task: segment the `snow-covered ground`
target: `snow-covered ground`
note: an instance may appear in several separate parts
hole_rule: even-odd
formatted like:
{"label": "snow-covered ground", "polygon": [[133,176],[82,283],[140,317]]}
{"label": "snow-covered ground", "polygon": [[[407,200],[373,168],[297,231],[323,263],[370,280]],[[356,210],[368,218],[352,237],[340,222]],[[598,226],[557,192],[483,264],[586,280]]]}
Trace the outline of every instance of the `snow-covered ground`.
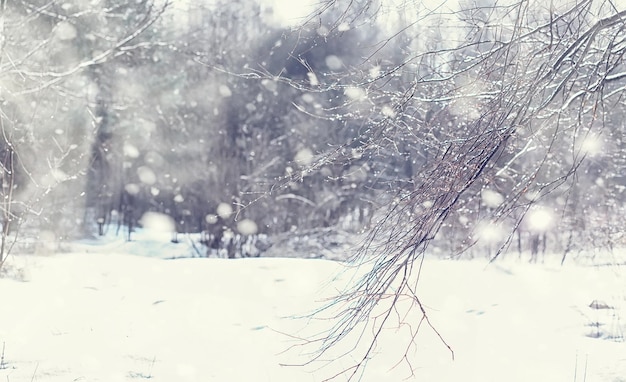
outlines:
{"label": "snow-covered ground", "polygon": [[[305,362],[299,347],[286,349],[300,342],[296,337],[326,329],[331,322],[293,318],[315,309],[351,276],[342,264],[326,260],[266,258],[238,259],[179,258],[186,245],[169,243],[170,236],[143,233],[130,243],[119,240],[84,242],[66,248],[71,252],[32,256],[12,256],[7,267],[11,275],[0,279],[0,381],[161,381],[321,381],[352,364],[348,356],[322,368],[321,362],[302,367],[291,365]],[[407,347],[408,326],[385,331],[362,380],[373,381],[571,381],[626,382],[626,344],[623,331],[626,327],[626,284],[624,269],[617,266],[531,265],[513,259],[489,265],[484,260],[450,261],[427,259],[425,263],[418,291],[433,323],[454,351],[455,360],[430,329],[423,325],[416,346],[408,349],[415,377],[401,357]],[[589,305],[595,300],[598,305],[606,304],[612,309],[592,309]]]}

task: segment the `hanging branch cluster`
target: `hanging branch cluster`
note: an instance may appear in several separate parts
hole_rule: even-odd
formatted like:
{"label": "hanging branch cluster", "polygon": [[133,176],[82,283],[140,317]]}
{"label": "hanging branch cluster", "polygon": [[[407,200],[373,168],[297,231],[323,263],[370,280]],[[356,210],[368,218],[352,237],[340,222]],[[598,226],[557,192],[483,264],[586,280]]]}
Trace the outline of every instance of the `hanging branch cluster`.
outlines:
{"label": "hanging branch cluster", "polygon": [[[363,138],[361,150],[379,151],[386,141],[389,146],[398,145],[398,137],[411,140],[435,154],[420,170],[412,189],[399,190],[380,214],[356,256],[355,262],[371,266],[363,277],[313,316],[329,318],[335,325],[310,343],[321,345],[312,359],[319,360],[356,330],[360,339],[367,328],[371,331],[370,346],[353,349],[350,354],[356,361],[342,372],[351,380],[360,376],[364,367],[372,356],[383,329],[396,324],[397,304],[406,298],[421,311],[422,320],[416,323],[399,323],[411,326],[414,334],[424,321],[434,330],[416,290],[424,254],[460,201],[472,187],[494,181],[494,177],[506,175],[515,180],[512,189],[499,207],[494,210],[492,219],[499,220],[517,211],[515,229],[532,203],[551,192],[574,175],[585,155],[574,143],[569,166],[540,180],[540,173],[546,170],[547,162],[564,139],[579,139],[580,134],[602,126],[601,110],[622,96],[625,89],[613,85],[626,76],[622,62],[626,47],[626,11],[618,11],[610,1],[600,2],[590,0],[579,2],[558,12],[552,8],[548,17],[544,18],[524,0],[507,6],[465,9],[445,14],[462,21],[456,26],[465,39],[454,46],[415,53],[401,65],[380,74],[368,87],[374,89],[374,84],[392,80],[401,71],[410,71],[411,63],[415,64],[414,79],[406,91],[392,95],[394,115],[372,125],[366,132],[377,139]],[[440,132],[428,119],[409,111],[417,104],[436,106],[440,112],[453,113],[453,127]],[[514,173],[515,163],[538,133],[549,138],[538,149],[542,154],[524,174]],[[492,258],[498,257],[510,243],[510,235]],[[391,98],[381,90],[377,95],[385,99]],[[442,17],[436,11],[427,17]],[[404,358],[410,367],[408,352]],[[414,343],[415,335],[408,342]]]}

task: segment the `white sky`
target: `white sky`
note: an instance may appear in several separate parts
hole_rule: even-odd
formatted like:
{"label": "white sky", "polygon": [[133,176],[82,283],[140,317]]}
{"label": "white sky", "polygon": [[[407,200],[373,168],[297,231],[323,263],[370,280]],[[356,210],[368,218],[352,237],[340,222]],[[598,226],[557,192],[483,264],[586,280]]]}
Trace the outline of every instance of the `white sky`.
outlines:
{"label": "white sky", "polygon": [[[303,21],[314,9],[324,2],[324,0],[258,0],[263,4],[272,7],[274,15],[275,21],[283,26],[293,25]],[[384,0],[382,6],[394,14],[394,10],[404,9],[406,13],[405,18],[415,13],[415,8],[419,8],[422,12],[427,11],[438,10],[444,12],[448,11],[452,9],[457,9],[463,0]],[[185,9],[190,6],[197,3],[192,0],[175,0],[175,7],[181,9]],[[626,1],[615,1],[610,3],[615,5],[620,11],[626,8]],[[571,0],[565,0],[556,4],[562,5],[566,4],[571,5]],[[539,5],[542,0],[536,0],[532,2]],[[209,4],[213,0],[207,0]],[[252,2],[257,0],[248,0]],[[601,1],[601,4],[607,4]]]}
{"label": "white sky", "polygon": [[319,1],[303,0],[266,0],[262,2],[271,4],[277,22],[281,23],[283,25],[292,25],[302,21],[306,17],[314,10],[315,4],[319,4]]}

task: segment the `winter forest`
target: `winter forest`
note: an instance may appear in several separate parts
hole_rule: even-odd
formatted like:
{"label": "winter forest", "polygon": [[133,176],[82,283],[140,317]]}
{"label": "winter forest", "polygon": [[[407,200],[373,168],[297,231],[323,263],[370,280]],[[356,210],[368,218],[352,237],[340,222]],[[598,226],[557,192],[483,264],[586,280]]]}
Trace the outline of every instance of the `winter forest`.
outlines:
{"label": "winter forest", "polygon": [[[285,22],[273,3],[252,1],[198,2],[172,1],[2,1],[1,86],[3,255],[17,237],[56,243],[116,230],[130,238],[148,212],[169,216],[177,234],[204,232],[202,255],[260,256],[280,234],[325,236],[324,232],[371,233],[370,244],[388,242],[385,251],[415,252],[429,246],[447,256],[474,256],[476,247],[493,258],[507,252],[528,253],[534,258],[548,251],[565,257],[596,249],[613,249],[624,244],[625,155],[623,133],[625,66],[624,8],[615,1],[462,1],[455,3],[381,1],[329,2]],[[266,238],[247,250],[230,242],[246,243],[252,236]]]}
{"label": "winter forest", "polygon": [[[624,328],[619,315],[626,305],[621,274],[626,243],[626,2],[619,0],[205,0],[0,0],[0,293],[0,378],[9,381],[126,380],[193,381],[234,380],[295,381],[497,380],[624,381]],[[304,358],[276,361],[287,349],[304,348]],[[284,317],[312,310],[304,327]],[[318,362],[332,366],[303,373],[300,369]],[[379,358],[391,360],[391,368],[376,367]],[[391,328],[402,341],[390,342]],[[353,268],[353,277],[336,269]],[[316,291],[323,284],[334,293]]]}

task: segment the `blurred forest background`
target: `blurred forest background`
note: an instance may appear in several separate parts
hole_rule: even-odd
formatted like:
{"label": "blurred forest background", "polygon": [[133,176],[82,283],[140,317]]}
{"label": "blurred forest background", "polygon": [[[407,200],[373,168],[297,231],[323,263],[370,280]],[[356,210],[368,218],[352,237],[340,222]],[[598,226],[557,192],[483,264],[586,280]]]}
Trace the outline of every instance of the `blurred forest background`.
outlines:
{"label": "blurred forest background", "polygon": [[[522,32],[517,8],[497,5],[496,1],[461,2],[454,12],[413,2],[370,2],[329,2],[325,10],[290,26],[277,21],[272,6],[250,0],[168,3],[157,0],[1,0],[0,93],[3,253],[13,234],[54,242],[97,236],[113,230],[127,236],[149,211],[171,216],[179,233],[202,233],[208,248],[219,249],[235,236],[240,243],[259,235],[269,238],[253,255],[258,255],[279,235],[327,237],[329,232],[357,235],[376,226],[410,194],[428,195],[402,212],[408,224],[419,225],[419,210],[438,206],[438,197],[459,189],[432,238],[431,248],[445,255],[490,256],[503,246],[510,252],[573,254],[588,250],[611,250],[624,245],[626,158],[623,58],[624,34],[602,39],[602,32],[624,24],[616,21],[595,35],[593,44],[583,38],[600,17],[617,13],[605,3],[563,1],[561,6],[526,1]],[[482,140],[492,140],[502,125],[506,125],[506,146],[498,146],[480,176],[460,185],[455,181],[475,172],[472,160],[457,153],[481,149]],[[522,43],[503,53],[492,48],[513,36]],[[509,113],[493,121],[491,111],[508,101]],[[250,256],[240,245],[228,249],[228,257]],[[546,62],[555,62],[548,82],[540,82]],[[591,66],[574,63],[579,47]],[[512,97],[525,89],[547,93]],[[600,95],[589,90],[602,78]],[[473,146],[453,149],[461,138]],[[448,183],[428,181],[434,174]]]}

